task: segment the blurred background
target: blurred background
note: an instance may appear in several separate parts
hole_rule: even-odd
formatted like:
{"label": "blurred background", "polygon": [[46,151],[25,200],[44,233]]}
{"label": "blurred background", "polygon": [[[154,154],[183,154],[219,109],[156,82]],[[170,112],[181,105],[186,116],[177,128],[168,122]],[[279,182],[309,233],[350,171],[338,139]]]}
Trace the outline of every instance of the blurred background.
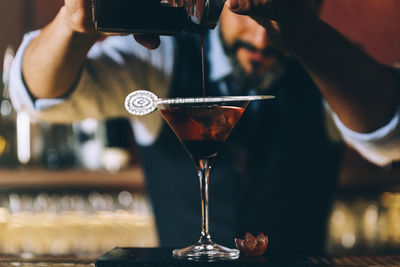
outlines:
{"label": "blurred background", "polygon": [[[0,65],[1,80],[0,85],[0,252],[5,254],[38,255],[100,254],[116,246],[157,246],[158,242],[151,207],[146,196],[145,186],[129,124],[124,120],[97,121],[90,119],[69,125],[59,125],[31,122],[26,113],[17,114],[12,108],[8,94],[8,74],[15,50],[18,46],[24,33],[28,31],[41,28],[53,18],[62,4],[63,0],[1,0],[0,19],[0,60],[5,63]],[[328,225],[327,252],[333,254],[371,252],[377,253],[394,251],[400,247],[400,170],[396,163],[381,169],[370,164],[348,147],[343,163],[335,202]],[[363,48],[380,62],[392,65],[400,63],[400,0],[325,0],[321,17]],[[113,137],[118,133],[118,138]]]}

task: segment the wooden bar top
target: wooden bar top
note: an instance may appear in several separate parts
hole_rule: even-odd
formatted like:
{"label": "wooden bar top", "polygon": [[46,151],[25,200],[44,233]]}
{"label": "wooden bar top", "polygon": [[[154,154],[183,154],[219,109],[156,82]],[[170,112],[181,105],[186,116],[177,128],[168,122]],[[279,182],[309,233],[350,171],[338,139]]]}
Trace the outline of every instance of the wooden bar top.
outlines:
{"label": "wooden bar top", "polygon": [[173,259],[171,255],[172,248],[116,248],[103,255],[97,255],[87,256],[83,255],[77,256],[63,256],[59,257],[43,256],[32,257],[20,256],[10,256],[0,255],[0,267],[16,266],[61,267],[65,266],[72,267],[103,267],[116,266],[120,267],[161,266],[166,266],[170,267],[179,266],[197,266],[195,267],[208,266],[220,267],[229,266],[258,266],[271,267],[276,266],[289,267],[305,267],[330,266],[337,267],[352,266],[356,267],[379,266],[400,266],[400,255],[394,254],[390,255],[336,256],[292,257],[288,255],[284,257],[271,257],[267,256],[252,258],[240,258],[236,260],[207,262],[201,261]]}
{"label": "wooden bar top", "polygon": [[116,173],[112,173],[104,171],[94,171],[79,169],[49,170],[36,168],[4,169],[0,169],[0,188],[12,188],[53,187],[99,187],[116,188],[125,187],[140,190],[144,190],[144,179],[142,169],[137,166],[119,171]]}

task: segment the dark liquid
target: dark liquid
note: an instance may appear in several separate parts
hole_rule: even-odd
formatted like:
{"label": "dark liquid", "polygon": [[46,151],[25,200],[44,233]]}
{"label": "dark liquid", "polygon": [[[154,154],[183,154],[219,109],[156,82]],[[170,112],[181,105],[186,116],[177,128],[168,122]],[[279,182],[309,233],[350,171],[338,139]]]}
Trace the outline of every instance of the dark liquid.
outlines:
{"label": "dark liquid", "polygon": [[213,140],[188,140],[183,142],[184,145],[187,149],[195,160],[204,159],[210,159],[216,156],[224,142],[223,141]]}
{"label": "dark liquid", "polygon": [[165,109],[160,109],[161,113],[170,126],[171,128],[195,160],[205,157],[206,158],[214,157],[218,152],[222,144],[227,138],[244,111],[244,108],[240,107],[210,105],[206,106],[202,105],[198,106],[178,106]]}

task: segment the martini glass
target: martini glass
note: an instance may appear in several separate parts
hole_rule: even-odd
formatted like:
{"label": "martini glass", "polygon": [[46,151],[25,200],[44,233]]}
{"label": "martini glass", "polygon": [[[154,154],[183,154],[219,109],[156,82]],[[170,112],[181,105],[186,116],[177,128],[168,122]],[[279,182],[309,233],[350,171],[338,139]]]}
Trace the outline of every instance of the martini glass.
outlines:
{"label": "martini glass", "polygon": [[173,250],[173,256],[179,258],[207,260],[224,260],[235,259],[239,257],[239,251],[219,245],[213,242],[209,232],[208,191],[210,169],[213,161],[248,105],[251,101],[275,98],[272,96],[237,96],[217,97],[195,98],[159,98],[150,92],[141,90],[131,93],[127,98],[125,104],[127,110],[134,115],[145,115],[153,111],[157,108],[165,120],[183,145],[195,164],[200,183],[201,203],[202,216],[201,221],[201,232],[199,240],[193,245],[185,248]]}

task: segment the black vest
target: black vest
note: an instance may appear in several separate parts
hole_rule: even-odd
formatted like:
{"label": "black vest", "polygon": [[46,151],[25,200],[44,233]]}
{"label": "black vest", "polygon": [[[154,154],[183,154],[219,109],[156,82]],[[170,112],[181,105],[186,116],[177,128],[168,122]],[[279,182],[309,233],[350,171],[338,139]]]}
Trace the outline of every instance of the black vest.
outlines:
{"label": "black vest", "polygon": [[[341,145],[334,144],[328,139],[324,122],[322,99],[316,87],[306,72],[297,64],[292,64],[285,77],[270,93],[276,95],[276,99],[251,103],[214,162],[210,176],[210,233],[214,241],[223,245],[234,246],[234,238],[243,236],[245,230],[255,234],[262,232],[269,236],[270,243],[268,252],[296,252],[304,254],[320,253],[323,249],[326,223],[337,179],[342,151]],[[164,124],[163,129],[157,141],[151,146],[141,148],[141,157],[146,177],[147,187],[153,205],[161,246],[172,246],[181,247],[193,244],[199,239],[201,227],[200,190],[195,165],[168,126]],[[200,42],[197,37],[188,35],[177,37],[178,46],[175,73],[171,89],[171,96],[193,96],[202,94],[201,71]],[[213,88],[212,84],[207,83],[207,88]]]}

